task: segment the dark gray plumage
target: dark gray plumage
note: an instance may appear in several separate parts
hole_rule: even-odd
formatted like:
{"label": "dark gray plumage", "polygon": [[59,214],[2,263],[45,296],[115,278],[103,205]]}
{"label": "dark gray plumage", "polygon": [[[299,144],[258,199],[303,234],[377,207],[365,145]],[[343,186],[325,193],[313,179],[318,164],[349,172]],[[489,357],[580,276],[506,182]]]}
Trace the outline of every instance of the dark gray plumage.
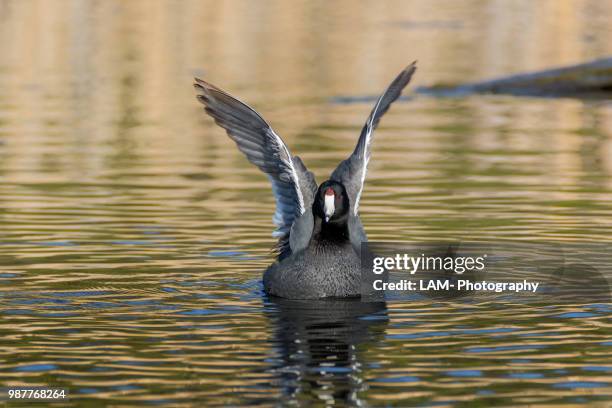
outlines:
{"label": "dark gray plumage", "polygon": [[204,104],[206,112],[224,129],[250,161],[268,175],[276,201],[276,210],[273,220],[277,227],[273,235],[278,237],[278,260],[264,272],[264,287],[267,293],[283,297],[300,299],[359,296],[361,280],[360,259],[361,243],[368,240],[358,215],[359,202],[365,179],[371,148],[372,135],[380,120],[408,83],[416,69],[414,62],[399,74],[377,101],[362,131],[353,153],[336,168],[329,179],[317,187],[313,173],[308,170],[299,157],[291,155],[286,145],[265,120],[253,109],[213,85],[196,78],[195,88],[198,92],[198,100]]}
{"label": "dark gray plumage", "polygon": [[317,245],[311,245],[289,257],[273,264],[264,272],[263,278],[265,291],[270,294],[293,299],[312,299],[332,297],[336,298],[360,296],[361,288],[361,263],[352,246],[348,241],[334,245],[321,244]]}
{"label": "dark gray plumage", "polygon": [[391,104],[398,99],[402,91],[410,81],[412,76],[416,69],[416,60],[403,70],[395,79],[378,99],[365,124],[362,130],[356,146],[353,152],[346,160],[342,161],[332,173],[330,179],[339,181],[344,184],[348,192],[351,205],[352,214],[358,217],[359,202],[367,171],[367,167],[371,153],[371,144],[373,136],[373,132],[376,128],[381,118],[388,110]]}
{"label": "dark gray plumage", "polygon": [[291,226],[296,218],[312,205],[312,198],[317,185],[313,174],[307,170],[300,158],[296,156],[291,156],[288,149],[282,140],[256,111],[215,86],[197,78],[194,86],[198,92],[197,99],[205,105],[206,112],[214,119],[217,124],[226,130],[228,135],[235,141],[238,147],[246,156],[249,161],[261,169],[270,178],[276,201],[276,210],[273,220],[277,227],[273,235],[279,237],[281,245],[288,240],[288,236]]}

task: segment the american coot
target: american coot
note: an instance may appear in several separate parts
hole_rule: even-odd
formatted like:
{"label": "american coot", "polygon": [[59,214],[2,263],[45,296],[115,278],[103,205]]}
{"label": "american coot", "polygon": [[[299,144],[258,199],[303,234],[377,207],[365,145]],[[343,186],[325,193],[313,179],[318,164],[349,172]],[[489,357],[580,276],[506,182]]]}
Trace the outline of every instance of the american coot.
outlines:
{"label": "american coot", "polygon": [[194,85],[198,93],[197,98],[205,107],[205,111],[224,129],[250,161],[268,175],[276,201],[276,210],[273,220],[277,227],[272,236],[278,237],[278,260],[263,273],[264,290],[271,295],[296,299],[309,299],[331,297],[351,297],[360,295],[361,286],[360,247],[367,238],[359,217],[359,202],[363,187],[370,155],[373,132],[379,121],[409,82],[417,67],[414,62],[400,73],[378,99],[363,128],[353,153],[335,169],[328,180],[317,186],[313,173],[308,170],[298,156],[292,156],[284,142],[256,111],[215,86],[196,78]]}

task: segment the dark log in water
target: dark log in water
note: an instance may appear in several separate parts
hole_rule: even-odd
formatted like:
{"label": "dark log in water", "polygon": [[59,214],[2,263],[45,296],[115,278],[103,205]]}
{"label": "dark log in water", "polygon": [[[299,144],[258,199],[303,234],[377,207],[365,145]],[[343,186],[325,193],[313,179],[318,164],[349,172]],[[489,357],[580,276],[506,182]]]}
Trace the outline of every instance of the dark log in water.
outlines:
{"label": "dark log in water", "polygon": [[599,97],[609,98],[612,94],[612,58],[605,58],[582,64],[554,69],[516,75],[487,81],[455,85],[441,84],[428,87],[421,87],[417,89],[418,93],[440,96],[453,96],[474,93],[485,93],[542,96],[554,96]]}

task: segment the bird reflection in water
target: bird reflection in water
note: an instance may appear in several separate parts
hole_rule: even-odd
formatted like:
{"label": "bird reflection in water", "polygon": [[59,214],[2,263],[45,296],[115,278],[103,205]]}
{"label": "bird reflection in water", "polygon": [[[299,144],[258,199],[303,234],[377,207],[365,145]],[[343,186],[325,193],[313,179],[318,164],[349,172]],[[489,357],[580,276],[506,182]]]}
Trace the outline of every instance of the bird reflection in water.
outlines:
{"label": "bird reflection in water", "polygon": [[278,360],[273,363],[273,372],[277,375],[278,385],[281,389],[283,403],[319,400],[323,403],[349,403],[353,405],[359,402],[358,394],[364,387],[363,374],[360,354],[372,344],[381,340],[384,336],[388,321],[386,302],[366,302],[359,299],[327,300],[292,300],[273,297],[265,298],[267,314],[273,324],[273,337],[272,342],[277,349]]}

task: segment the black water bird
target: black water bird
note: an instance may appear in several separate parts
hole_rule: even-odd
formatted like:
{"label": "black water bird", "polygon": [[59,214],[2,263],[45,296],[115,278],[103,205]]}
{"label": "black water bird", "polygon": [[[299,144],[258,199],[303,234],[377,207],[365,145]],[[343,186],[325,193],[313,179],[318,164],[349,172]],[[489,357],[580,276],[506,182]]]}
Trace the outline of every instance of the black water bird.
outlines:
{"label": "black water bird", "polygon": [[359,203],[363,188],[370,156],[373,132],[382,117],[409,82],[416,69],[414,61],[400,73],[378,99],[365,124],[352,154],[338,165],[328,180],[317,186],[313,173],[308,170],[298,156],[293,156],[281,138],[255,110],[210,83],[197,78],[194,85],[198,93],[197,98],[205,107],[205,111],[224,129],[250,161],[268,175],[276,201],[276,209],[273,220],[277,227],[272,236],[278,237],[278,260],[264,271],[263,281],[265,290],[268,294],[292,299],[337,298],[359,296],[361,289],[361,263],[360,259],[361,243],[367,240],[359,215]]}

